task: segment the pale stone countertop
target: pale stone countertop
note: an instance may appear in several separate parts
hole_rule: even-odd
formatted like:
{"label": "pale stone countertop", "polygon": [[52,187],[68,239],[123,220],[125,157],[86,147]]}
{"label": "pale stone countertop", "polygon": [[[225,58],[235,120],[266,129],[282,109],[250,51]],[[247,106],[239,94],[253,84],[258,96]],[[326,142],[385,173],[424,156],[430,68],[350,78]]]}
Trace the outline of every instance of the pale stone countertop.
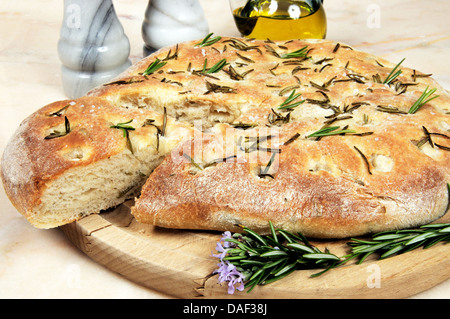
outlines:
{"label": "pale stone countertop", "polygon": [[[0,298],[165,298],[166,296],[137,285],[95,263],[72,245],[59,229],[39,230],[31,226],[12,206],[1,187],[0,199]],[[344,42],[357,48],[386,58],[394,62],[406,58],[403,66],[412,67],[426,73],[431,73],[446,89],[450,88],[450,24],[448,17],[450,10],[450,0],[433,0],[431,6],[428,1],[410,0],[383,1],[379,0],[325,0],[325,7],[328,20],[328,39]],[[23,119],[38,108],[54,101],[65,99],[61,86],[60,63],[57,52],[57,44],[63,11],[63,0],[24,1],[0,1],[0,151],[2,152],[10,136]],[[115,0],[114,4],[120,20],[131,43],[131,58],[134,62],[143,57],[141,28],[147,1],[136,1]],[[201,0],[211,31],[218,35],[239,36],[226,0]],[[414,297],[421,298],[450,298],[450,279],[443,283]],[[375,18],[379,11],[379,21]]]}

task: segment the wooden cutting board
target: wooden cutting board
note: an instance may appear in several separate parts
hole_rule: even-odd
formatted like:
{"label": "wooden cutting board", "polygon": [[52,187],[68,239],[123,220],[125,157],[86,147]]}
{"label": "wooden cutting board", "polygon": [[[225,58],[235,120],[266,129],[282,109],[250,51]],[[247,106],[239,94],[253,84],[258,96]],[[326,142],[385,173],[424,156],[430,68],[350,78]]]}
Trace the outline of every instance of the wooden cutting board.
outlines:
{"label": "wooden cutting board", "polygon": [[[211,256],[215,252],[216,242],[222,237],[222,233],[214,232],[165,229],[138,223],[129,212],[130,203],[126,203],[114,209],[97,215],[91,215],[73,223],[60,227],[72,243],[96,262],[134,282],[157,291],[178,298],[299,298],[405,298],[424,291],[450,278],[450,245],[441,243],[429,249],[417,249],[408,253],[381,260],[368,260],[360,265],[350,263],[335,269],[315,278],[309,277],[319,270],[307,270],[297,271],[285,278],[266,286],[259,286],[250,292],[236,292],[232,295],[228,295],[226,285],[218,283],[218,275],[211,274],[217,267],[218,259]],[[332,241],[312,242],[320,248],[328,247],[332,253],[342,256],[348,253],[347,241]],[[439,222],[448,222],[450,218],[448,215]]]}

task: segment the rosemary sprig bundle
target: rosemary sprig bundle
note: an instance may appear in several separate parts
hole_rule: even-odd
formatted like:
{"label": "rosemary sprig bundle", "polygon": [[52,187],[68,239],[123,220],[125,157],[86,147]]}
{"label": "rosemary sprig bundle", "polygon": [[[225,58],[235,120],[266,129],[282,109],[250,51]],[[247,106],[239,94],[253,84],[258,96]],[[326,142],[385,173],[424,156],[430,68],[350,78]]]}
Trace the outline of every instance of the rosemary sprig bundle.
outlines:
{"label": "rosemary sprig bundle", "polygon": [[126,122],[120,123],[114,124],[116,125],[111,125],[110,128],[122,129],[124,137],[126,137],[127,131],[130,130],[135,130],[135,128],[133,126],[127,125],[133,121],[133,119],[130,120]]}
{"label": "rosemary sprig bundle", "polygon": [[196,44],[196,46],[205,47],[205,46],[209,46],[221,40],[221,36],[218,36],[212,37],[213,33],[209,33],[202,41]]}
{"label": "rosemary sprig bundle", "polygon": [[[351,249],[350,253],[340,258],[326,249],[322,251],[310,243],[307,238],[300,233],[294,234],[280,229],[276,230],[271,222],[269,222],[271,234],[263,236],[242,225],[243,233],[237,233],[225,232],[221,240],[217,244],[216,248],[219,254],[212,255],[220,259],[219,268],[213,272],[219,274],[219,282],[228,282],[228,291],[231,295],[235,290],[235,285],[241,291],[247,288],[249,293],[256,285],[265,285],[286,277],[296,270],[307,269],[323,269],[319,272],[311,275],[312,278],[317,277],[332,269],[340,266],[353,259],[359,259],[356,264],[360,264],[366,260],[369,255],[377,254],[379,259],[382,259],[405,253],[420,247],[427,249],[440,242],[450,243],[450,223],[432,224],[422,226],[417,229],[410,229],[377,233],[370,239],[361,239],[353,238],[347,244]],[[450,184],[446,185],[450,192]]]}
{"label": "rosemary sprig bundle", "polygon": [[304,47],[295,51],[279,55],[281,59],[300,58],[298,57],[308,58],[307,54],[308,52],[308,48],[309,47],[305,46]]}
{"label": "rosemary sprig bundle", "polygon": [[388,84],[395,80],[401,73],[402,75],[402,70],[397,70],[402,63],[404,62],[405,58],[403,58],[392,70],[388,75],[384,81],[383,80],[383,84]]}
{"label": "rosemary sprig bundle", "polygon": [[210,68],[207,68],[207,59],[205,59],[203,67],[202,73],[208,74],[215,73],[219,72],[222,68],[228,64],[226,60],[227,59],[222,59],[215,64]]}
{"label": "rosemary sprig bundle", "polygon": [[328,127],[325,127],[319,130],[308,135],[307,138],[314,137],[322,137],[327,136],[344,134],[349,133],[356,133],[356,131],[352,130],[345,129],[341,130],[337,130],[341,127],[337,126],[332,126]]}
{"label": "rosemary sprig bundle", "polygon": [[154,62],[152,62],[142,74],[143,75],[150,75],[152,74],[162,67],[167,64],[167,62],[163,62],[157,58],[156,58]]}
{"label": "rosemary sprig bundle", "polygon": [[123,134],[123,138],[124,136],[126,138],[127,146],[132,153],[133,153],[133,149],[132,147],[130,138],[129,133],[130,130],[135,130],[135,128],[133,126],[127,125],[133,121],[133,119],[130,120],[126,122],[120,123],[118,123],[109,127],[111,128],[118,129],[122,130]]}
{"label": "rosemary sprig bundle", "polygon": [[287,97],[285,101],[278,106],[278,109],[291,109],[305,102],[307,100],[302,100],[294,103],[290,103],[292,102],[301,96],[301,93],[296,94],[296,90],[293,90],[289,96]]}
{"label": "rosemary sprig bundle", "polygon": [[358,264],[360,264],[371,254],[376,253],[380,255],[379,258],[382,259],[389,257],[395,254],[405,253],[419,247],[428,248],[439,242],[450,242],[450,223],[442,224],[431,224],[422,226],[418,229],[410,229],[394,231],[390,231],[378,233],[372,237],[372,240],[365,240],[353,238],[351,240],[348,244],[351,248],[351,253],[343,257],[345,262],[350,259],[359,258]]}
{"label": "rosemary sprig bundle", "polygon": [[436,95],[432,97],[429,96],[431,96],[436,92],[436,88],[428,90],[429,89],[428,85],[422,94],[419,98],[411,107],[408,112],[409,114],[413,114],[417,112],[422,106],[434,99],[440,96],[438,95]]}
{"label": "rosemary sprig bundle", "polygon": [[[232,235],[228,231],[224,236],[222,244],[219,243],[217,248],[221,255],[214,255],[221,259],[222,264],[220,270],[233,268],[233,278],[223,271],[218,271],[222,279],[227,279],[233,286],[237,283],[244,284],[245,287],[249,287],[248,293],[257,285],[268,284],[285,277],[297,269],[313,269],[319,267],[325,267],[334,262],[340,261],[339,257],[326,251],[322,252],[317,248],[311,245],[303,235],[299,234],[296,235],[283,230],[275,230],[273,224],[269,222],[271,231],[271,235],[261,236],[254,231],[242,225],[244,233],[236,233]],[[234,277],[237,275],[236,270],[239,274],[238,277]]]}

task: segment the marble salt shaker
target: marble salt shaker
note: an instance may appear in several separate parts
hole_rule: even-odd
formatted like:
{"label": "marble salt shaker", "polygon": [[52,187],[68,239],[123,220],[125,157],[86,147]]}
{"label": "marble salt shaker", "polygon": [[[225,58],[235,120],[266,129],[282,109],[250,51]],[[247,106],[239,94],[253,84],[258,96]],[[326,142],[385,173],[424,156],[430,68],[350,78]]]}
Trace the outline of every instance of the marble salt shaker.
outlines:
{"label": "marble salt shaker", "polygon": [[209,26],[202,7],[198,0],[149,0],[145,14],[145,18],[142,27],[142,35],[144,42],[144,55],[147,55],[163,47],[186,41],[204,38],[209,32]]}
{"label": "marble salt shaker", "polygon": [[58,43],[58,52],[62,65],[62,83],[65,94],[70,98],[75,98],[83,96],[91,89],[109,81],[118,75],[132,64],[129,58],[130,48],[130,43],[116,14],[112,0],[64,0],[64,15]]}

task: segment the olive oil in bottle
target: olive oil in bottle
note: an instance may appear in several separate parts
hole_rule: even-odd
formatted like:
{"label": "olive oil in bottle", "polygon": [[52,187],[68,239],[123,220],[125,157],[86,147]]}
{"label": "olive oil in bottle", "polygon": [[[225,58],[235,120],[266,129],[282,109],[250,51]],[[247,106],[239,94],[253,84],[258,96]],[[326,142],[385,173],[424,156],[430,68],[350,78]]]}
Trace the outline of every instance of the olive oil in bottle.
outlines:
{"label": "olive oil in bottle", "polygon": [[278,40],[301,39],[311,38],[320,39],[325,39],[327,29],[326,16],[321,1],[301,0],[248,0],[245,6],[233,9],[233,13],[234,19],[238,29],[242,36],[249,38]]}

